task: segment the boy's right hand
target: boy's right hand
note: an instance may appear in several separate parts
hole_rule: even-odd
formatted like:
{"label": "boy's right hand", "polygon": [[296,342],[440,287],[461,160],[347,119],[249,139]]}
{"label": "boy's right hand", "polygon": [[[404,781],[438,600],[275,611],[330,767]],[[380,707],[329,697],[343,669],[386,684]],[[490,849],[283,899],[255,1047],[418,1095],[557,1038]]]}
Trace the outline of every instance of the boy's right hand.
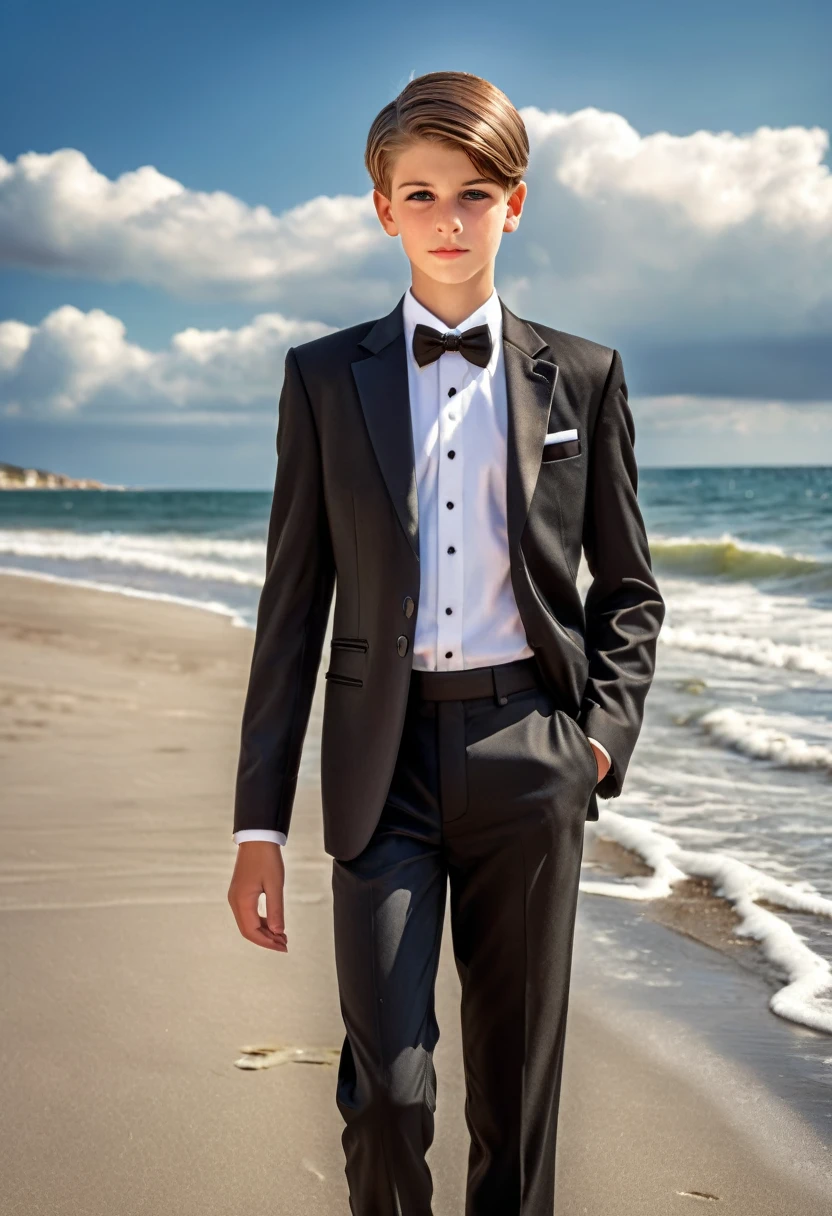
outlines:
{"label": "boy's right hand", "polygon": [[[237,844],[237,858],[228,893],[228,900],[241,934],[248,940],[262,947],[288,953],[284,919],[284,865],[281,845],[269,841],[253,840]],[[266,918],[259,916],[258,903],[261,892],[266,894]]]}

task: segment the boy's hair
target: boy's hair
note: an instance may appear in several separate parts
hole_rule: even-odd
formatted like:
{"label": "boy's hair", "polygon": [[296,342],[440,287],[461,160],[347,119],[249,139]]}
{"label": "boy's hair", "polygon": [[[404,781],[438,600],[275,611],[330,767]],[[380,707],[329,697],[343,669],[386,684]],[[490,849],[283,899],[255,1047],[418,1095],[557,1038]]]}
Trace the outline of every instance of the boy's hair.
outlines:
{"label": "boy's hair", "polygon": [[469,72],[430,72],[415,78],[375,117],[369,132],[365,152],[365,164],[375,187],[388,200],[391,195],[393,166],[398,155],[416,140],[425,139],[455,145],[464,151],[482,176],[495,179],[509,194],[520,184],[528,165],[529,145],[527,131],[520,115],[505,93],[488,81]]}

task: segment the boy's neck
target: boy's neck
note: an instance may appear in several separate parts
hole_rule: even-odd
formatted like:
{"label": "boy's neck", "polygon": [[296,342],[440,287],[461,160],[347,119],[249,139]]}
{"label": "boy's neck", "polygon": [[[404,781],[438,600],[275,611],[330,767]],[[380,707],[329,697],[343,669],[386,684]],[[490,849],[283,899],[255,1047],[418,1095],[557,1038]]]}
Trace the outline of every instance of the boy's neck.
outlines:
{"label": "boy's neck", "polygon": [[443,322],[448,329],[455,329],[490,297],[494,289],[494,265],[484,267],[482,272],[465,282],[457,284],[446,284],[431,278],[411,264],[412,273],[411,292],[419,303]]}

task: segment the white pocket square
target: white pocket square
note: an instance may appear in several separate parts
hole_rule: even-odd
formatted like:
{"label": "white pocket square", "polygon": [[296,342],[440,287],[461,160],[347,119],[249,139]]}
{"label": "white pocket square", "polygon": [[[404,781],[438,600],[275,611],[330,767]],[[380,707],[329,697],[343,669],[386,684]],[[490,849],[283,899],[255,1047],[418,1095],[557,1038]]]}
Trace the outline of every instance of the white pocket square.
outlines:
{"label": "white pocket square", "polygon": [[578,436],[577,428],[571,428],[549,433],[546,434],[544,442],[545,445],[564,442],[571,440],[576,440]]}

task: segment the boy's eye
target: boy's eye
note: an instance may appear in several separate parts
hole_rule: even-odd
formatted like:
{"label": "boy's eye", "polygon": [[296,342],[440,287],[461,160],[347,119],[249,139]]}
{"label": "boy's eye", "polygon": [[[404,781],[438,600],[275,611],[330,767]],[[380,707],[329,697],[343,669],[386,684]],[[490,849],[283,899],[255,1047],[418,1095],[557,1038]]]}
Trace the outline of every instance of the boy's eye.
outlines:
{"label": "boy's eye", "polygon": [[[414,199],[421,201],[426,198],[430,200],[433,196],[429,190],[420,190],[414,192],[407,196],[407,200]],[[474,201],[489,197],[485,192],[477,190],[469,190],[464,192],[465,196],[475,196]]]}

